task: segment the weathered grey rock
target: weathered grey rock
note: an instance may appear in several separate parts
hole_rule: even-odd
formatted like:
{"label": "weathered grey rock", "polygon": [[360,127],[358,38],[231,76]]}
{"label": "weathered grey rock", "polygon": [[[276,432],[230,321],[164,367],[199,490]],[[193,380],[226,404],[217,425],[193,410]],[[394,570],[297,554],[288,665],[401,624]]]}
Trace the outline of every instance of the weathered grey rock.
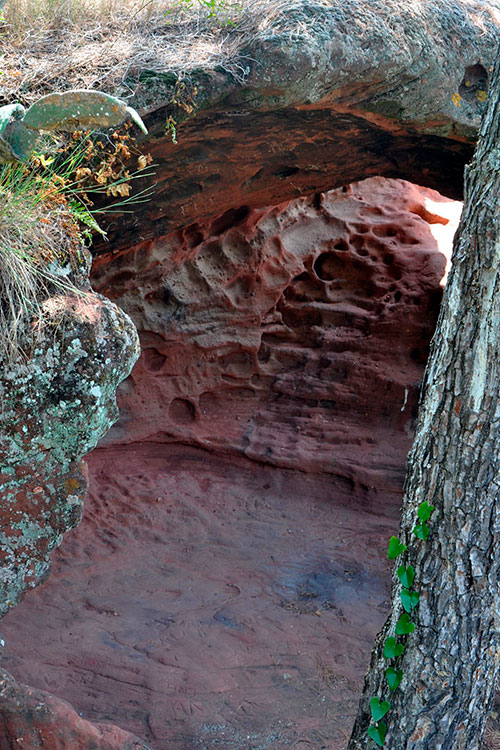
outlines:
{"label": "weathered grey rock", "polygon": [[[255,92],[263,95],[261,106],[269,107],[329,104],[334,110],[342,107],[359,108],[367,120],[372,112],[407,127],[410,123],[421,132],[454,138],[465,137],[474,138],[485,106],[481,96],[477,97],[478,73],[466,75],[466,69],[481,63],[488,76],[499,41],[499,4],[495,1],[432,0],[425,3],[390,0],[344,0],[331,3],[297,0],[284,6],[268,28],[261,31],[245,51],[253,61],[248,83],[253,95],[248,98],[255,102]],[[459,107],[451,97],[464,84]],[[466,87],[464,81],[470,79],[471,86]]]}
{"label": "weathered grey rock", "polygon": [[129,317],[107,300],[88,290],[89,258],[81,256],[77,269],[58,267],[51,270],[77,284],[80,295],[60,290],[43,303],[42,330],[29,357],[0,364],[0,616],[16,603],[27,588],[35,586],[49,571],[49,552],[61,542],[63,534],[79,522],[87,484],[82,457],[92,449],[117,418],[115,391],[118,384],[129,372],[138,354],[137,334]]}

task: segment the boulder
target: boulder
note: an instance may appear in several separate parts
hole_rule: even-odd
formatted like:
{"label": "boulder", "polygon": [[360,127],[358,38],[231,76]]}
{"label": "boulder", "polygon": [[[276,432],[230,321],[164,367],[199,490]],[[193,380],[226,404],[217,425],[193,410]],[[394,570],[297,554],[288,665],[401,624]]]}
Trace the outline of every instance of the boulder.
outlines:
{"label": "boulder", "polygon": [[[83,456],[91,450],[117,419],[115,393],[118,383],[127,376],[138,354],[137,334],[129,317],[108,300],[91,292],[88,286],[89,260],[86,256],[75,276],[70,267],[58,267],[57,272],[65,281],[42,305],[43,318],[37,323],[41,331],[34,339],[28,357],[18,356],[3,362],[0,372],[0,389],[2,408],[0,419],[1,534],[0,539],[0,616],[17,603],[26,589],[34,586],[47,575],[50,564],[49,552],[61,542],[63,534],[79,522],[87,489]],[[67,282],[75,284],[70,290]]]}
{"label": "boulder", "polygon": [[7,672],[1,668],[0,673],[0,699],[1,747],[26,750],[37,750],[41,748],[48,750],[147,750],[147,745],[131,734],[113,725],[101,724],[92,724],[79,716],[67,702],[44,691],[35,689],[19,683]]}
{"label": "boulder", "polygon": [[[22,338],[23,350],[4,348],[0,372],[0,617],[16,604],[25,592],[45,579],[50,569],[50,552],[61,543],[64,534],[79,523],[88,486],[84,455],[92,449],[117,418],[115,394],[118,383],[127,376],[138,354],[138,341],[136,331],[129,317],[108,300],[92,292],[88,283],[90,254],[81,247],[76,255],[50,267],[46,272],[60,280],[52,286],[52,294],[41,301],[41,315],[36,321],[37,333]],[[146,747],[127,733],[113,726],[94,726],[79,717],[69,704],[18,683],[8,673],[0,670],[0,744],[2,748],[96,750],[134,750]]]}

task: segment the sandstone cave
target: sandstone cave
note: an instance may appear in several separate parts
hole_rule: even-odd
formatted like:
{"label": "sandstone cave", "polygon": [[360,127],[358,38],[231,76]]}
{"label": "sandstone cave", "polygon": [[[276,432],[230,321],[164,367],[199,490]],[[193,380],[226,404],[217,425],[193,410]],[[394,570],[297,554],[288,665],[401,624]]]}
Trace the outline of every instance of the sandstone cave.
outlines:
{"label": "sandstone cave", "polygon": [[[484,101],[472,94],[482,86],[499,38],[499,22],[478,21],[466,2],[457,2],[465,28],[463,49],[449,44],[453,18],[444,0],[433,0],[427,9],[434,61],[399,60],[400,39],[385,31],[368,69],[359,58],[367,40],[342,34],[327,45],[318,21],[314,44],[294,52],[275,18],[275,34],[261,32],[244,52],[244,60],[266,58],[266,68],[250,67],[244,83],[221,66],[195,68],[185,79],[189,100],[172,103],[174,85],[154,69],[136,72],[135,102],[150,131],[137,141],[155,165],[150,200],[105,221],[108,240],[94,239],[91,288],[129,314],[139,333],[141,355],[128,378],[117,388],[118,420],[87,458],[89,487],[82,520],[53,553],[50,575],[5,615],[0,630],[5,643],[1,666],[20,682],[33,686],[33,701],[49,701],[42,717],[13,681],[3,714],[6,750],[18,736],[35,749],[34,731],[60,733],[60,745],[45,739],[39,747],[110,750],[148,748],[155,750],[345,750],[348,742],[374,637],[386,618],[392,566],[384,554],[388,538],[397,530],[407,454],[414,434],[420,386],[438,314],[455,231],[460,217],[464,167],[472,155]],[[179,121],[176,144],[164,125],[173,112]],[[337,44],[351,67],[340,73],[334,65]],[[72,473],[65,475],[65,501],[77,489]],[[403,13],[410,54],[415,48],[414,30]],[[54,525],[55,546],[70,523]],[[461,93],[461,108],[452,102],[453,91]],[[316,47],[327,51],[318,63]]]}
{"label": "sandstone cave", "polygon": [[238,748],[308,746],[327,747],[349,736],[368,648],[386,612],[389,566],[378,552],[396,527],[406,454],[410,446],[422,373],[439,307],[442,281],[461,204],[404,181],[375,177],[340,188],[259,209],[239,208],[119,254],[107,253],[95,258],[92,284],[130,313],[140,332],[142,356],[118,392],[120,419],[88,459],[91,478],[84,520],[55,554],[50,579],[4,618],[3,637],[14,644],[6,665],[20,680],[33,683],[70,701],[88,719],[115,723],[157,747]]}

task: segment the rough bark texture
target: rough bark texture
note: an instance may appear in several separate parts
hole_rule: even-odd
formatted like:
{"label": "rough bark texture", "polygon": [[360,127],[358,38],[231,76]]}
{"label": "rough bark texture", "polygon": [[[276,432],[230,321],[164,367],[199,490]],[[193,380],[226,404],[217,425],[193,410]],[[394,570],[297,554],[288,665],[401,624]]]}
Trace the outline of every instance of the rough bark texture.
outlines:
{"label": "rough bark texture", "polygon": [[[407,555],[396,562],[412,563],[417,570],[415,588],[420,590],[417,630],[407,638],[406,651],[398,662],[382,658],[384,640],[393,634],[401,610],[399,583],[394,579],[392,612],[377,640],[349,750],[376,747],[365,733],[370,721],[369,700],[373,695],[391,701],[392,707],[385,719],[388,729],[385,746],[388,750],[478,750],[498,676],[500,616],[498,583],[500,518],[497,506],[500,480],[497,459],[500,448],[499,418],[500,386],[498,363],[500,352],[500,119],[500,57],[496,64],[476,156],[466,175],[466,203],[454,246],[453,267],[446,291],[426,375],[416,437],[409,461],[400,538],[411,546]],[[412,536],[418,505],[425,500],[437,507],[430,522],[431,534],[425,543]],[[388,665],[404,671],[402,684],[390,697],[384,674]]]}

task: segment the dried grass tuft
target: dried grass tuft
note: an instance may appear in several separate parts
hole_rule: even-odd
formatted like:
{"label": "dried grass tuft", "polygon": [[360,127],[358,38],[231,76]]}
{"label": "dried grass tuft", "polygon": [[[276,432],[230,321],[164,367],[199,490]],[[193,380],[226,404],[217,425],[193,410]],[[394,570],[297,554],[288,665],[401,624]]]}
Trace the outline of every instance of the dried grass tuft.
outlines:
{"label": "dried grass tuft", "polygon": [[28,105],[45,93],[70,87],[95,88],[112,92],[125,82],[121,95],[127,96],[127,79],[142,70],[154,70],[159,73],[180,72],[201,66],[226,68],[240,79],[244,76],[244,68],[238,58],[239,51],[249,36],[249,9],[253,0],[225,0],[224,8],[211,17],[209,9],[195,1],[191,9],[184,8],[171,0],[155,0],[149,2],[106,0],[8,0],[4,10],[6,22],[3,26],[0,59],[0,104],[16,100]]}
{"label": "dried grass tuft", "polygon": [[500,750],[500,731],[498,725],[490,721],[486,724],[486,728],[483,737],[483,741],[481,746],[481,750]]}
{"label": "dried grass tuft", "polygon": [[46,299],[56,292],[78,293],[73,284],[66,278],[57,274],[57,268],[68,263],[75,253],[79,240],[76,225],[64,202],[44,193],[39,184],[26,178],[22,168],[5,165],[0,169],[0,360],[11,361],[28,356],[31,349],[44,335],[44,320],[43,304]]}

